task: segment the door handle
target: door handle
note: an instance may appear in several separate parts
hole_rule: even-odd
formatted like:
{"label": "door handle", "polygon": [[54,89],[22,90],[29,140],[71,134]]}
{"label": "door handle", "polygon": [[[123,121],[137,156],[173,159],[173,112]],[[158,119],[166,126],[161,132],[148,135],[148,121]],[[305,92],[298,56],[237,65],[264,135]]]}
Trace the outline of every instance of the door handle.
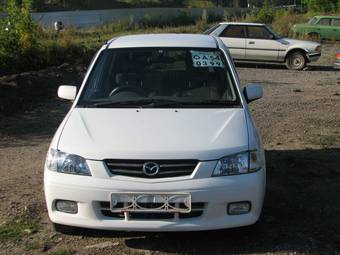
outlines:
{"label": "door handle", "polygon": [[253,41],[249,41],[249,44],[255,44],[255,42]]}

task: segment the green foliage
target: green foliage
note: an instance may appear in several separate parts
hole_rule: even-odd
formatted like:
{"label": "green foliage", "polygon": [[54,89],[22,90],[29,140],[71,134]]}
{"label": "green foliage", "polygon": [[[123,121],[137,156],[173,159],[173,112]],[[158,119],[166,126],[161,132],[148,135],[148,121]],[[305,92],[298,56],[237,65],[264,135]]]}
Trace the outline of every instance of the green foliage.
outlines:
{"label": "green foliage", "polygon": [[19,241],[22,237],[31,233],[34,233],[38,231],[39,226],[34,222],[29,222],[18,220],[13,220],[4,224],[0,225],[0,241],[8,241],[10,240],[15,241]]}
{"label": "green foliage", "polygon": [[257,20],[255,21],[267,24],[271,24],[272,23],[274,19],[275,13],[270,3],[269,4],[269,0],[265,0],[264,3],[263,7],[260,9],[256,16]]}
{"label": "green foliage", "polygon": [[340,5],[339,0],[306,0],[307,7],[309,12],[314,12],[312,13],[319,12],[317,13],[324,12],[333,12],[340,11]]}
{"label": "green foliage", "polygon": [[34,23],[30,14],[31,4],[31,0],[23,0],[21,4],[19,4],[14,0],[8,0],[7,3],[6,9],[8,16],[0,22],[0,70],[6,70],[17,69],[24,65],[28,65],[34,64],[34,56],[39,46],[37,40],[38,30],[38,26]]}

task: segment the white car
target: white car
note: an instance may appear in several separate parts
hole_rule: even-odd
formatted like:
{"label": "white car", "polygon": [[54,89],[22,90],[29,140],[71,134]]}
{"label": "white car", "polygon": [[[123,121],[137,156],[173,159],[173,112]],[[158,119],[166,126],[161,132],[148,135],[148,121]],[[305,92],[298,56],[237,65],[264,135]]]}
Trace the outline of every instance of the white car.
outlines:
{"label": "white car", "polygon": [[294,70],[302,70],[308,62],[316,61],[321,57],[321,45],[315,42],[298,40],[285,38],[280,37],[267,26],[265,24],[251,23],[227,22],[223,22],[205,31],[205,34],[209,34],[218,37],[227,45],[234,60],[245,61],[277,62],[285,63],[288,68]]}
{"label": "white car", "polygon": [[58,232],[71,232],[79,227],[97,229],[132,231],[190,231],[229,228],[254,224],[260,216],[265,192],[266,173],[264,153],[258,133],[248,108],[248,103],[262,97],[262,88],[258,85],[249,85],[242,90],[234,65],[227,49],[220,39],[205,35],[156,34],[125,36],[113,39],[101,48],[94,59],[79,91],[73,86],[60,86],[58,92],[59,97],[75,101],[52,140],[46,160],[44,175],[44,187],[49,217]]}

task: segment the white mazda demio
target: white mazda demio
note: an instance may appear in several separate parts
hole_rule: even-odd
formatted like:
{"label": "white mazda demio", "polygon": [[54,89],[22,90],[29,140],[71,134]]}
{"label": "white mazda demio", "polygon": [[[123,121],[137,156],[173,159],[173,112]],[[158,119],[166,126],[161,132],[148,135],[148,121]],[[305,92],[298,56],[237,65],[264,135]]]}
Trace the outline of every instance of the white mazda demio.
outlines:
{"label": "white mazda demio", "polygon": [[101,48],[92,62],[78,93],[75,86],[60,86],[58,92],[60,98],[74,100],[72,107],[57,131],[50,146],[45,165],[44,186],[49,217],[57,231],[68,232],[81,228],[135,231],[190,231],[229,228],[254,224],[260,216],[265,192],[265,164],[264,153],[259,136],[247,104],[263,96],[260,85],[249,85],[242,90],[238,76],[228,50],[220,39],[207,35],[155,34],[124,36],[113,39]]}

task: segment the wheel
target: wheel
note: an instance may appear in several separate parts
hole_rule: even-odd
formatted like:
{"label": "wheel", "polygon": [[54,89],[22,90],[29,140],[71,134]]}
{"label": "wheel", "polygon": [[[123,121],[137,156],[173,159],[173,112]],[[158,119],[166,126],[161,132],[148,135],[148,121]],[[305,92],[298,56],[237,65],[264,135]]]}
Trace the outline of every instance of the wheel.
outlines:
{"label": "wheel", "polygon": [[306,59],[305,54],[299,51],[295,51],[297,52],[290,53],[287,58],[286,61],[286,65],[288,69],[293,70],[302,70],[306,65]]}
{"label": "wheel", "polygon": [[52,223],[53,230],[56,232],[58,232],[64,234],[74,234],[78,232],[78,228],[71,226],[64,225],[55,223]]}
{"label": "wheel", "polygon": [[309,39],[316,42],[320,42],[320,34],[319,34],[315,32],[312,32],[308,34],[308,39]]}

